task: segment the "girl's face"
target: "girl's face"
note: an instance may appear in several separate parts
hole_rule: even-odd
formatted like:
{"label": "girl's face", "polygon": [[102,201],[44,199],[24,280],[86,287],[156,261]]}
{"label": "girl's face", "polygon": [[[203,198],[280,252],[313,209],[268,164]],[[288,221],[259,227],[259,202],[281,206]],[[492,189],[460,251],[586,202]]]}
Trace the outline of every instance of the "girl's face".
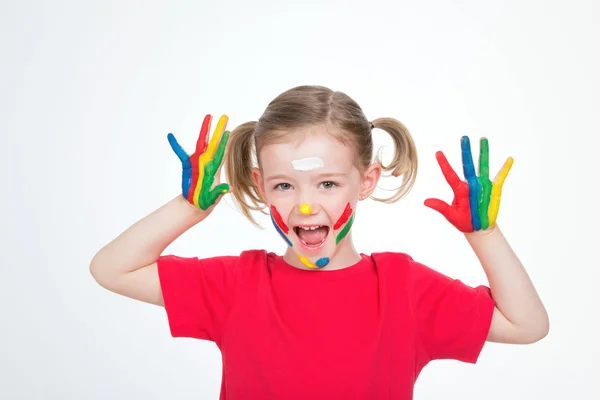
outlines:
{"label": "girl's face", "polygon": [[379,165],[372,166],[362,176],[355,164],[356,154],[352,148],[344,145],[327,133],[328,126],[323,125],[300,129],[295,132],[290,132],[290,137],[304,137],[303,141],[293,141],[264,146],[260,153],[261,170],[255,169],[253,175],[269,207],[274,226],[288,245],[287,261],[298,267],[316,269],[328,266],[332,269],[342,268],[358,261],[350,239],[350,232],[359,198],[369,196],[375,188],[381,172]]}

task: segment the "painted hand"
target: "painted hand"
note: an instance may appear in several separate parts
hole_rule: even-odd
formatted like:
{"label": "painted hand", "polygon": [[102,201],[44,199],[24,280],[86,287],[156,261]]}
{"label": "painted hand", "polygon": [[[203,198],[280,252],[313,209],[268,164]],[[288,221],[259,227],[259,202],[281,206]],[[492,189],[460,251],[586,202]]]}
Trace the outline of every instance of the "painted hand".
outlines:
{"label": "painted hand", "polygon": [[461,141],[463,168],[466,182],[460,180],[448,163],[442,152],[435,153],[444,175],[454,192],[455,198],[451,207],[439,199],[426,199],[425,205],[438,211],[450,222],[462,232],[471,232],[475,230],[485,230],[495,225],[499,209],[503,184],[514,161],[510,156],[492,183],[489,178],[489,144],[486,138],[482,138],[480,142],[479,176],[476,175],[471,150],[470,142],[468,136],[462,136]]}
{"label": "painted hand", "polygon": [[229,117],[224,115],[220,118],[211,139],[208,144],[208,133],[212,119],[212,115],[207,115],[204,119],[196,146],[196,150],[192,155],[188,155],[179,144],[172,133],[168,133],[168,140],[173,150],[179,158],[182,164],[182,195],[193,205],[205,211],[219,201],[222,195],[229,192],[229,186],[225,183],[219,183],[220,171],[229,135],[225,128]]}

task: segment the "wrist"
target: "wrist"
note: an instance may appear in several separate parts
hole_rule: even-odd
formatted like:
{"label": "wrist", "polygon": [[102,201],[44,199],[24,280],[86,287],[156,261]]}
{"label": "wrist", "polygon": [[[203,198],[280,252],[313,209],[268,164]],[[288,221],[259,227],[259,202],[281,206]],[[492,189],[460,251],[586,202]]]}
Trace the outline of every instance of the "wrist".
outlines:
{"label": "wrist", "polygon": [[480,230],[469,232],[464,232],[465,237],[469,238],[476,237],[483,237],[491,235],[498,231],[499,229],[495,223],[493,226],[491,226],[484,230]]}
{"label": "wrist", "polygon": [[177,197],[177,201],[183,205],[185,205],[182,207],[185,207],[186,211],[184,212],[189,213],[190,217],[197,219],[197,218],[202,219],[204,219],[208,214],[209,213],[203,210],[191,203],[181,194]]}

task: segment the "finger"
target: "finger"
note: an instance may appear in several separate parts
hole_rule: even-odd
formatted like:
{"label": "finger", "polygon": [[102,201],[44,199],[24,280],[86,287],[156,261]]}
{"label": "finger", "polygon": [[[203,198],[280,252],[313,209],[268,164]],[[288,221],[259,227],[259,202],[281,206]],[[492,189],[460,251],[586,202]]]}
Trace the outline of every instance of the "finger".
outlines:
{"label": "finger", "polygon": [[507,176],[511,169],[514,162],[514,159],[510,156],[505,162],[501,170],[499,171],[494,180],[494,187],[499,186],[497,187],[501,190],[502,187]]}
{"label": "finger", "polygon": [[489,206],[488,211],[489,226],[494,226],[496,222],[499,211],[501,196],[499,195],[497,196],[493,196],[490,198],[490,202]]}
{"label": "finger", "polygon": [[476,177],[476,174],[473,161],[469,137],[464,135],[461,139],[461,143],[462,157],[464,176],[467,181],[472,178]]}
{"label": "finger", "polygon": [[499,211],[501,201],[502,187],[507,176],[509,172],[512,167],[514,161],[512,157],[509,157],[506,161],[503,167],[497,175],[494,181],[488,209],[489,224],[491,226],[495,225]]}
{"label": "finger", "polygon": [[446,180],[453,190],[456,190],[460,184],[461,180],[451,166],[442,151],[438,151],[436,154],[436,158],[444,176]]}
{"label": "finger", "polygon": [[172,133],[168,133],[168,140],[174,152],[175,152],[182,163],[182,179],[181,186],[182,194],[187,200],[189,192],[191,180],[191,176],[192,172],[190,166],[190,157],[181,146],[180,146],[175,137]]}
{"label": "finger", "polygon": [[199,202],[199,207],[204,210],[206,210],[215,204],[219,199],[223,195],[229,192],[229,184],[223,183],[216,186],[211,190],[206,190],[201,192]]}
{"label": "finger", "polygon": [[170,145],[172,149],[178,157],[182,163],[182,164],[188,162],[189,162],[189,156],[182,147],[177,141],[175,137],[171,132],[167,136]]}
{"label": "finger", "polygon": [[448,219],[450,215],[451,209],[450,205],[439,199],[432,198],[424,200],[424,204],[425,206],[441,213],[444,217]]}
{"label": "finger", "polygon": [[190,157],[191,171],[190,181],[190,185],[188,193],[188,200],[196,206],[198,206],[198,195],[201,185],[202,175],[201,158],[203,153],[199,154],[196,152]]}
{"label": "finger", "polygon": [[454,204],[451,206],[444,202],[438,199],[426,199],[424,205],[435,210],[442,214],[450,223],[462,232],[472,232],[473,230],[467,204],[466,208],[459,205]]}
{"label": "finger", "polygon": [[489,143],[486,137],[480,139],[479,175],[478,179],[480,184],[481,190],[478,207],[478,213],[480,222],[480,226],[483,231],[489,228],[489,206],[492,187],[492,183],[489,179]]}
{"label": "finger", "polygon": [[213,159],[206,163],[204,170],[202,185],[206,191],[211,188],[215,181],[219,182],[220,178],[220,173],[222,165],[223,156],[229,136],[229,132],[227,130],[222,136],[221,141]]}
{"label": "finger", "polygon": [[216,179],[219,183],[221,179],[222,169],[225,163],[225,155],[227,151],[227,146],[230,135],[230,131],[225,131],[222,136],[220,143],[219,141],[219,146],[216,151],[213,161],[218,166],[216,171],[214,175]]}
{"label": "finger", "polygon": [[474,230],[478,230],[481,228],[481,224],[478,212],[479,206],[479,201],[481,189],[478,179],[475,177],[473,177],[468,180],[469,190],[469,202],[471,217],[472,226]]}
{"label": "finger", "polygon": [[489,178],[489,144],[487,138],[481,138],[480,143],[479,171],[479,177]]}
{"label": "finger", "polygon": [[206,150],[206,156],[209,160],[213,158],[221,140],[221,136],[225,130],[226,125],[228,121],[228,117],[226,115],[222,115],[219,120],[216,128]]}
{"label": "finger", "polygon": [[182,194],[185,198],[189,200],[189,196],[191,183],[191,179],[192,171],[190,168],[185,168],[187,169],[183,169],[182,176]]}
{"label": "finger", "polygon": [[480,230],[480,221],[478,212],[479,200],[481,190],[479,182],[476,175],[472,155],[469,137],[464,135],[461,139],[461,144],[463,167],[465,178],[469,186],[469,200],[472,226],[474,230]]}
{"label": "finger", "polygon": [[220,171],[223,164],[224,155],[226,151],[228,140],[230,135],[230,131],[225,131],[222,136],[217,149],[216,150],[213,160],[218,167],[217,171],[215,172],[216,176],[220,176]]}
{"label": "finger", "polygon": [[197,143],[196,144],[196,154],[198,155],[205,152],[207,146],[208,134],[211,124],[212,120],[212,116],[209,114],[205,116],[203,121]]}
{"label": "finger", "polygon": [[230,192],[230,188],[228,184],[226,183],[222,183],[220,184],[215,186],[210,192],[211,199],[214,203],[222,195]]}
{"label": "finger", "polygon": [[488,177],[481,177],[480,175],[479,180],[481,188],[481,192],[479,202],[478,212],[480,221],[481,229],[486,230],[489,226],[489,207],[490,199],[492,188],[492,184]]}

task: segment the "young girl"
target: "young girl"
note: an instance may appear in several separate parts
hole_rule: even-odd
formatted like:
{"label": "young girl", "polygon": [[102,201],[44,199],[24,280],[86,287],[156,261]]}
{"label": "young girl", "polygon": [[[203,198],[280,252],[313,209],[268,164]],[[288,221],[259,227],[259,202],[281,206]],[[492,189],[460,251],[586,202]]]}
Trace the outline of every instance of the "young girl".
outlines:
{"label": "young girl", "polygon": [[[387,117],[369,121],[357,103],[343,93],[315,86],[294,87],[273,100],[257,122],[248,122],[229,132],[225,131],[227,117],[221,117],[209,141],[210,116],[205,117],[195,153],[188,157],[171,134],[168,140],[183,164],[182,194],[138,222],[98,252],[90,264],[91,273],[100,285],[116,293],[165,307],[172,336],[213,340],[222,352],[222,399],[412,399],[414,383],[423,367],[434,359],[451,359],[475,363],[486,340],[507,343],[535,343],[548,333],[548,316],[525,270],[496,225],[501,188],[512,162],[511,158],[493,183],[488,178],[487,141],[482,140],[479,177],[475,174],[468,138],[462,138],[465,181],[460,180],[439,151],[436,157],[456,197],[451,205],[430,198],[424,204],[442,213],[468,240],[487,275],[490,285],[473,288],[439,273],[397,251],[365,255],[355,250],[350,232],[359,202],[371,197],[383,170],[404,178],[402,187],[390,199],[374,199],[392,203],[405,195],[413,185],[417,170],[417,154],[410,133],[399,121]],[[231,191],[246,217],[255,222],[250,212],[268,209],[274,226],[288,247],[283,256],[262,250],[248,250],[239,255],[199,259],[160,254],[181,234],[207,217],[223,196]],[[389,167],[373,160],[372,129],[388,131],[394,141],[396,153]],[[223,159],[230,187],[219,179]],[[258,165],[253,164],[254,149]]]}

